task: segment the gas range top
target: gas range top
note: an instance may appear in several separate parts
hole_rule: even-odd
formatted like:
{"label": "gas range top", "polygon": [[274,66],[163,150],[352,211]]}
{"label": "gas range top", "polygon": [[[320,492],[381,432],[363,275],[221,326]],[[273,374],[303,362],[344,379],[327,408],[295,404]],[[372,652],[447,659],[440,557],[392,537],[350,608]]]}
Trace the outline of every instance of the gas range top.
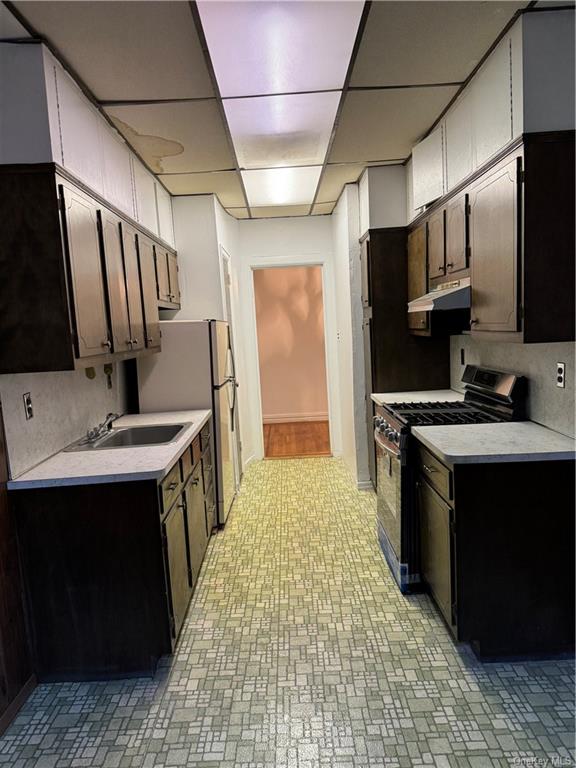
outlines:
{"label": "gas range top", "polygon": [[392,403],[386,404],[386,408],[401,422],[409,426],[424,426],[493,423],[508,420],[503,416],[485,411],[466,402],[415,402],[411,403]]}

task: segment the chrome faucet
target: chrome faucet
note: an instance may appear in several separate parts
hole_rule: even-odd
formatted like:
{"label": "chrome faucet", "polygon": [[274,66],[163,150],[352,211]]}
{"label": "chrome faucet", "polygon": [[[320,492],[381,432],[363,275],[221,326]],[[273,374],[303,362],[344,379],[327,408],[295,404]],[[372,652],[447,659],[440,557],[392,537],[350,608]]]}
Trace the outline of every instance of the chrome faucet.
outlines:
{"label": "chrome faucet", "polygon": [[88,429],[86,437],[87,442],[94,442],[109,432],[114,421],[119,418],[119,415],[115,413],[109,413],[101,424],[93,428]]}

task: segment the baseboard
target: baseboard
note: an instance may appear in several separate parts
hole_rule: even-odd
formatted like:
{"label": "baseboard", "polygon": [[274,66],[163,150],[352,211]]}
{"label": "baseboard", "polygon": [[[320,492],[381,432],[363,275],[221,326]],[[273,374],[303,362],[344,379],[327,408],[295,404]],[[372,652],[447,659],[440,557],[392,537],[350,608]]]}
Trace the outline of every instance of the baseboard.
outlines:
{"label": "baseboard", "polygon": [[31,693],[37,685],[36,677],[33,674],[24,685],[13,701],[8,706],[4,712],[0,717],[0,736],[5,732],[17,715],[19,711],[25,703]]}
{"label": "baseboard", "polygon": [[328,412],[317,412],[315,413],[306,413],[296,414],[292,413],[268,415],[263,415],[263,423],[266,424],[282,423],[297,422],[320,421],[328,421]]}

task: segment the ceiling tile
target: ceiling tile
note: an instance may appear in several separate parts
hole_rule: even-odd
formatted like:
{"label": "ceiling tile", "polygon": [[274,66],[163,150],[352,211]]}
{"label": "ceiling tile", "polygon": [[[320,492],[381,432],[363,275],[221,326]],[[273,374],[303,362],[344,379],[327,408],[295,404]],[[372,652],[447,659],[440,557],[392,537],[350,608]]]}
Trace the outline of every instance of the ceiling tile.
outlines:
{"label": "ceiling tile", "polygon": [[235,165],[218,106],[215,100],[107,107],[105,111],[110,115],[118,129],[155,173],[172,173],[232,169]]}
{"label": "ceiling tile", "polygon": [[451,2],[376,2],[372,3],[350,82],[350,86],[408,85],[464,81],[517,10],[526,6],[527,2],[480,2],[468,0]]}
{"label": "ceiling tile", "polygon": [[107,2],[53,2],[49,0],[45,2],[15,2],[16,7],[35,29],[55,46],[98,98],[102,100],[130,100],[205,97],[214,95],[210,77],[188,3],[167,1]]}
{"label": "ceiling tile", "polygon": [[458,90],[456,86],[400,89],[376,91],[348,92],[329,159],[332,162],[351,162],[402,159],[409,155],[413,146],[431,126],[443,109]]}
{"label": "ceiling tile", "polygon": [[219,87],[222,96],[244,96],[314,90],[340,89],[343,85],[364,4],[362,0],[347,2],[326,2],[309,0],[305,2],[216,2],[200,0],[197,4]]}
{"label": "ceiling tile", "polygon": [[20,23],[4,4],[0,4],[0,39],[10,39],[31,37],[23,25]]}
{"label": "ceiling tile", "polygon": [[246,219],[250,218],[248,209],[244,208],[227,208],[226,211],[232,216],[237,219]]}
{"label": "ceiling tile", "polygon": [[246,206],[239,177],[235,171],[224,171],[226,172],[187,174],[162,175],[158,176],[172,195],[216,194],[223,207],[227,208]]}
{"label": "ceiling tile", "polygon": [[313,200],[321,170],[321,166],[310,166],[295,168],[281,168],[241,171],[250,207],[257,206],[280,205],[286,206],[311,204]]}
{"label": "ceiling tile", "polygon": [[332,213],[337,202],[328,202],[326,203],[319,203],[315,204],[312,211],[312,215],[328,215]]}
{"label": "ceiling tile", "polygon": [[310,205],[306,205],[302,206],[277,206],[251,207],[252,218],[275,218],[282,217],[307,216],[310,209]]}
{"label": "ceiling tile", "polygon": [[341,92],[324,93],[225,100],[224,107],[240,167],[247,168],[259,168],[322,164],[325,158],[340,98]]}
{"label": "ceiling tile", "polygon": [[339,197],[343,187],[347,183],[351,183],[357,181],[364,169],[364,164],[345,164],[341,165],[327,165],[321,180],[316,202],[321,203],[336,201]]}

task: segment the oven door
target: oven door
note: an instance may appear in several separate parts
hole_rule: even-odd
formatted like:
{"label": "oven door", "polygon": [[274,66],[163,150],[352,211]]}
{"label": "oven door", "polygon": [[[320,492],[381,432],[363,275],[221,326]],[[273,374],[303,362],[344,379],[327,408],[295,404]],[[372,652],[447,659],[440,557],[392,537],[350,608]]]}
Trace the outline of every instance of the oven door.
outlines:
{"label": "oven door", "polygon": [[[393,559],[399,564],[402,560],[401,544],[402,536],[402,465],[400,449],[395,446],[390,445],[380,433],[376,430],[375,435],[377,471],[377,513],[379,526],[393,552]],[[386,551],[384,551],[390,566],[395,571]],[[383,549],[386,544],[381,541]]]}

